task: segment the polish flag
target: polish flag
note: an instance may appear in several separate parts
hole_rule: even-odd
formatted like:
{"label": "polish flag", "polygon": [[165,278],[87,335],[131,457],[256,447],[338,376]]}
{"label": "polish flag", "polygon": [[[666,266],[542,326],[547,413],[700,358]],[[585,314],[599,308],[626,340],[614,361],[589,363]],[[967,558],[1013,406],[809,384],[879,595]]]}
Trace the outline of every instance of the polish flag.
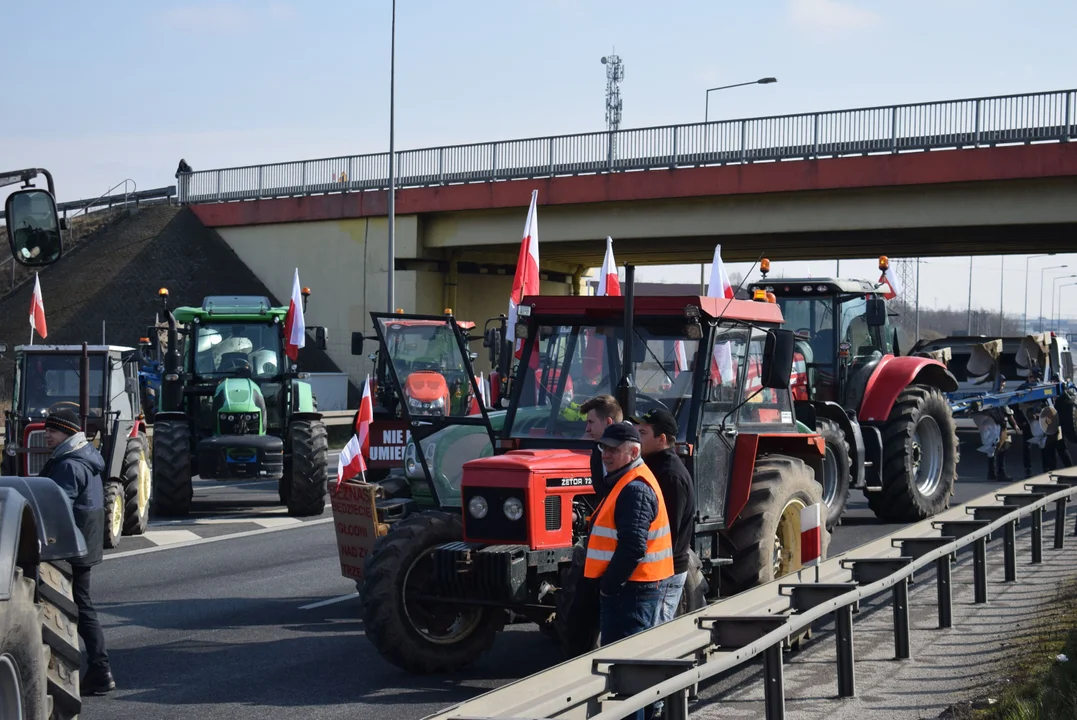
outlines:
{"label": "polish flag", "polygon": [[801,564],[806,567],[818,565],[821,559],[822,551],[821,545],[822,535],[822,503],[817,503],[803,508],[800,512],[801,538]]}
{"label": "polish flag", "polygon": [[344,481],[353,477],[358,474],[365,474],[366,466],[365,457],[369,452],[369,431],[373,418],[370,378],[368,374],[365,384],[356,424],[356,431],[352,438],[341,452],[338,459],[337,478],[336,489]]}
{"label": "polish flag", "polygon": [[[735,294],[725,269],[721,256],[721,245],[717,244],[715,249],[712,264],[710,280],[708,287],[708,296],[718,298],[733,299]],[[728,342],[717,342],[714,347],[711,365],[711,372],[713,377],[720,382],[730,383],[736,381],[733,369],[731,349]]]}
{"label": "polish flag", "polygon": [[892,269],[888,266],[880,277],[879,284],[887,288],[884,292],[884,297],[888,300],[893,299],[900,294],[900,289],[897,281]]}
{"label": "polish flag", "polygon": [[615,263],[612,245],[612,238],[608,236],[605,255],[600,275],[598,291],[598,296],[621,296],[621,292],[616,263]]}
{"label": "polish flag", "polygon": [[47,338],[47,329],[45,313],[39,279],[39,276],[35,274],[35,284],[31,301],[29,316],[29,320],[32,328],[31,341],[34,330],[43,338]]}
{"label": "polish flag", "polygon": [[689,370],[684,343],[681,339],[674,341],[675,363],[675,376],[681,372]]}
{"label": "polish flag", "polygon": [[284,330],[286,355],[295,363],[298,358],[299,349],[305,346],[305,323],[303,315],[302,296],[298,270],[296,267],[289,307],[286,317]]}
{"label": "polish flag", "polygon": [[[507,336],[510,341],[515,341],[515,326],[517,319],[517,308],[523,297],[540,294],[539,257],[537,219],[537,190],[533,190],[522,239],[515,276],[509,301],[509,310],[507,328]],[[515,355],[518,359],[522,356],[522,343],[516,343]]]}

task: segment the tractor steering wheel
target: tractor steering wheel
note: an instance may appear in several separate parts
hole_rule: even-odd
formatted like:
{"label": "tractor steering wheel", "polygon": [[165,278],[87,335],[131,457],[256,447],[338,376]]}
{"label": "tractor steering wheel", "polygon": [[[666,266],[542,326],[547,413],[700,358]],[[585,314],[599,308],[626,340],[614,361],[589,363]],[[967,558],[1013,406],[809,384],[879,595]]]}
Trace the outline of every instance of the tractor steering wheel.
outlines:
{"label": "tractor steering wheel", "polygon": [[74,410],[77,415],[80,408],[79,403],[71,401],[61,401],[51,405],[48,409],[48,413],[52,414],[66,407]]}

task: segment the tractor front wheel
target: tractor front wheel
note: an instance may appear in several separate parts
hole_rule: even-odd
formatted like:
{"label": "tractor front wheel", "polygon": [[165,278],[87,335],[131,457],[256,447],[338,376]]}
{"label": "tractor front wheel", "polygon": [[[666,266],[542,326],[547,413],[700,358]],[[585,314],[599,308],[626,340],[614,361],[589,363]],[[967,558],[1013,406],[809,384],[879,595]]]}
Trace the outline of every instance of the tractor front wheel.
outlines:
{"label": "tractor front wheel", "polygon": [[144,535],[148,525],[150,504],[152,489],[152,476],[148,460],[148,445],[145,435],[139,434],[134,437],[127,437],[124,459],[121,470],[121,477],[123,481],[125,509],[123,523],[123,535]]}
{"label": "tractor front wheel", "polygon": [[193,495],[191,463],[190,429],[185,419],[164,419],[154,424],[154,436],[152,458],[152,506],[154,514],[161,516],[183,516],[189,514]]}
{"label": "tractor front wheel", "polygon": [[823,503],[827,506],[827,529],[831,530],[838,525],[847,505],[852,477],[852,463],[849,443],[840,426],[832,420],[820,418],[817,422],[816,432],[823,437],[825,444],[825,452],[821,482]]}
{"label": "tractor front wheel", "polygon": [[898,396],[883,432],[882,491],[866,492],[869,506],[878,518],[887,522],[916,522],[933,516],[948,507],[957,476],[958,442],[955,423],[949,406],[940,390],[930,386],[910,385]]}
{"label": "tractor front wheel", "polygon": [[105,527],[104,532],[104,547],[108,549],[116,548],[119,544],[125,524],[125,501],[123,484],[115,480],[106,480],[104,490]]}
{"label": "tractor front wheel", "polygon": [[454,672],[471,663],[490,647],[497,633],[505,624],[505,611],[496,608],[460,606],[420,597],[430,592],[434,569],[432,554],[436,546],[462,540],[463,528],[460,516],[434,510],[408,517],[392,525],[389,533],[379,539],[365,565],[363,585],[360,591],[365,632],[380,654],[396,666],[415,674]]}
{"label": "tractor front wheel", "polygon": [[279,484],[279,493],[282,501],[286,503],[289,515],[302,517],[319,516],[324,512],[327,489],[328,455],[328,439],[326,427],[322,421],[297,420],[291,423],[288,437],[291,453],[290,472],[284,478],[290,483],[287,488]]}
{"label": "tractor front wheel", "polygon": [[[733,563],[720,568],[722,595],[728,596],[771,581],[801,569],[801,534],[800,513],[804,508],[822,502],[821,487],[808,465],[798,458],[781,455],[771,455],[758,458],[754,468],[749,499],[747,504],[725,534],[733,550]],[[820,561],[825,559],[830,537],[829,531],[822,527],[822,550]]]}

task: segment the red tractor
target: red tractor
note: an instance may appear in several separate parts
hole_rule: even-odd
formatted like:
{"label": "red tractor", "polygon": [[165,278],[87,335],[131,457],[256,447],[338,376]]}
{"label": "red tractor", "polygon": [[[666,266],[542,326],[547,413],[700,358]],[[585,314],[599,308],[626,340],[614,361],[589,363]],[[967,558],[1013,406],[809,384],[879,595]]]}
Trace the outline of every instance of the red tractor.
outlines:
{"label": "red tractor", "polygon": [[[633,297],[630,266],[624,297],[525,297],[514,334],[524,342],[521,357],[515,360],[507,409],[498,432],[486,424],[494,443],[494,455],[464,463],[459,500],[425,512],[398,502],[393,516],[380,504],[365,533],[378,537],[364,563],[360,591],[366,635],[389,662],[415,673],[455,671],[480,656],[507,622],[533,622],[565,644],[579,646],[581,638],[565,638],[564,612],[581,569],[587,517],[594,509],[588,456],[594,444],[583,437],[584,423],[576,408],[588,395],[617,394],[627,414],[664,406],[679,419],[678,451],[695,479],[697,509],[694,548],[682,609],[694,609],[719,593],[732,594],[801,569],[801,511],[810,508],[824,512],[818,475],[823,469],[824,445],[821,436],[797,427],[790,388],[794,335],[781,327],[782,311],[773,303],[698,297]],[[422,462],[427,429],[489,421],[489,416],[425,420],[405,408]],[[457,335],[459,360],[469,362],[465,338]],[[824,557],[830,534],[823,531],[822,550]],[[566,396],[571,381],[576,397]]]}
{"label": "red tractor", "polygon": [[[797,419],[823,436],[826,442],[826,457],[821,478],[829,528],[836,526],[845,510],[851,488],[862,489],[875,516],[887,522],[914,522],[933,516],[947,507],[954,490],[959,454],[955,422],[945,394],[958,389],[958,381],[942,362],[928,357],[900,356],[896,329],[890,326],[884,292],[889,285],[861,280],[824,278],[791,278],[765,279],[771,264],[765,258],[760,262],[764,280],[748,287],[753,294],[773,295],[786,323],[797,335],[793,392]],[[883,255],[878,266],[885,273],[890,261]]]}

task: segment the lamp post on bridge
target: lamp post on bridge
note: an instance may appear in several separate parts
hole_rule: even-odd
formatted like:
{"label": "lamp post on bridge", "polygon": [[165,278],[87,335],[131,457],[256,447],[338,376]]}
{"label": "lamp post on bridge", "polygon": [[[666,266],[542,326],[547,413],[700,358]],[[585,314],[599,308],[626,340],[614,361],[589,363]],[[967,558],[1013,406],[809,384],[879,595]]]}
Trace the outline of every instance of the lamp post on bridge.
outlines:
{"label": "lamp post on bridge", "polygon": [[[1027,321],[1028,299],[1028,293],[1029,263],[1031,259],[1037,257],[1052,256],[1056,253],[1048,253],[1044,254],[1029,255],[1026,259],[1025,292],[1025,303],[1023,321],[1023,329],[1022,334],[1027,336]],[[1041,280],[1041,313],[1042,311],[1042,278]]]}
{"label": "lamp post on bridge", "polygon": [[755,81],[739,83],[712,88],[706,90],[705,96],[706,100],[705,107],[705,122],[709,122],[709,93],[715,91],[756,84],[769,84],[776,83],[777,79],[773,77],[766,77]]}
{"label": "lamp post on bridge", "polygon": [[1044,325],[1043,306],[1043,293],[1044,287],[1043,287],[1045,280],[1044,275],[1047,270],[1067,268],[1069,265],[1063,264],[1064,265],[1046,267],[1041,269],[1040,300],[1040,304],[1039,315],[1040,325],[1039,329],[1041,332],[1045,329]]}
{"label": "lamp post on bridge", "polygon": [[388,203],[388,261],[387,265],[388,275],[387,291],[388,313],[393,313],[395,309],[395,183],[396,179],[394,123],[395,117],[395,18],[396,0],[392,0],[391,45],[390,90],[389,176]]}

